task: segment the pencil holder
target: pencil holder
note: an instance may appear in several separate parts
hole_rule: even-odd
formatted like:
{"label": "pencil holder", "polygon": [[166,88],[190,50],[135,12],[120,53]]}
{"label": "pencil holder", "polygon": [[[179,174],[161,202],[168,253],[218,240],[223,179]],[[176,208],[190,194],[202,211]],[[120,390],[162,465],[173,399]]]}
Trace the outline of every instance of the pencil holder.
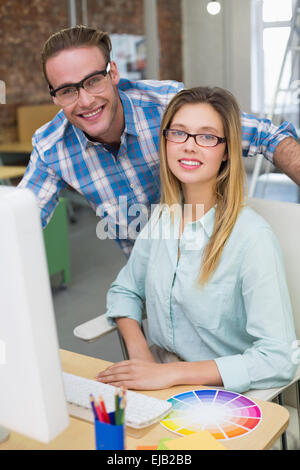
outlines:
{"label": "pencil holder", "polygon": [[96,420],[94,421],[95,425],[95,436],[96,450],[124,450],[124,424],[120,425],[114,425],[114,412],[111,413],[109,413],[111,424],[106,423]]}

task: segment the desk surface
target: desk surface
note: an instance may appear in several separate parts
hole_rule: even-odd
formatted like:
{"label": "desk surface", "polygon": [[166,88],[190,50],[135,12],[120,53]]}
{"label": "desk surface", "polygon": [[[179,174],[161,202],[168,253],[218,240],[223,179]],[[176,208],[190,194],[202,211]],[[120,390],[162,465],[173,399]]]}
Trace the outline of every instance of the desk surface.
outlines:
{"label": "desk surface", "polygon": [[15,178],[23,176],[25,172],[27,167],[25,166],[1,166],[0,164],[0,179],[8,179]]}
{"label": "desk surface", "polygon": [[31,142],[15,142],[13,143],[8,143],[0,144],[0,153],[14,153],[29,154],[32,152],[33,148]]}
{"label": "desk surface", "polygon": [[[245,436],[221,442],[229,449],[266,449],[272,446],[272,445],[286,428],[289,420],[289,414],[286,409],[274,403],[255,400],[262,410],[263,419],[258,428]],[[0,444],[0,450],[23,449],[41,449],[92,450],[95,448],[94,443],[94,431],[93,424],[70,417],[70,427],[49,444],[45,445],[16,433],[11,432],[9,440],[4,443]],[[62,350],[61,352],[62,366],[64,371],[93,379],[97,372],[107,367],[110,363],[105,361]],[[165,429],[158,423],[146,429],[147,430],[137,431],[137,436],[129,435],[126,436],[126,449],[133,450],[139,445],[154,445],[159,442],[160,438],[166,437],[175,438],[175,434]],[[147,391],[145,394],[159,398],[166,399],[175,394],[185,391],[195,389],[195,386],[177,386],[173,388],[156,391]]]}

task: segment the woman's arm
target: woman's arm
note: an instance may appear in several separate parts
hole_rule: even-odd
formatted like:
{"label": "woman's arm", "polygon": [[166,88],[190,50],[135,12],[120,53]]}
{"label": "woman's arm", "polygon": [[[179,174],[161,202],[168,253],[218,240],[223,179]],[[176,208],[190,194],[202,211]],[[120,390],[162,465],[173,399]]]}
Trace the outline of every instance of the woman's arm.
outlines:
{"label": "woman's arm", "polygon": [[97,379],[102,382],[106,383],[119,387],[123,386],[130,389],[141,390],[150,390],[167,388],[177,385],[207,385],[222,386],[223,384],[218,368],[214,360],[195,362],[179,362],[164,364],[150,363],[142,360],[134,359],[135,360],[124,361],[114,364],[98,374]]}
{"label": "woman's arm", "polygon": [[126,345],[130,359],[139,359],[148,362],[155,362],[155,360],[151,353],[145,337],[138,322],[135,320],[128,318],[116,318],[116,322],[119,330],[122,335]]}
{"label": "woman's arm", "polygon": [[237,391],[241,393],[249,389],[264,389],[284,386],[293,379],[297,366],[293,360],[293,346],[295,339],[295,334],[292,311],[286,279],[283,258],[279,244],[272,230],[262,223],[253,230],[245,248],[244,254],[241,260],[240,277],[240,288],[246,315],[245,322],[245,332],[251,340],[251,344],[238,354],[216,358],[215,360],[220,372],[225,388]]}
{"label": "woman's arm", "polygon": [[180,362],[171,364],[169,365],[174,365],[174,374],[176,374],[176,385],[187,384],[209,385],[222,386],[223,384],[222,379],[215,361],[213,360],[205,360],[207,361],[191,362]]}

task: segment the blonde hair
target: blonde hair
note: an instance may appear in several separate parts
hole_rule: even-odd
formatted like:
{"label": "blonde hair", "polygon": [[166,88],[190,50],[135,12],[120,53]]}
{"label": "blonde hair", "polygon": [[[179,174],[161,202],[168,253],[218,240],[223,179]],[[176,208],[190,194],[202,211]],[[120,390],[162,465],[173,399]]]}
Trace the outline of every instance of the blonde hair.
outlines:
{"label": "blonde hair", "polygon": [[160,163],[161,201],[162,207],[165,203],[170,207],[176,204],[181,204],[181,183],[170,170],[167,163],[166,146],[166,140],[163,134],[163,129],[168,129],[175,114],[184,104],[209,103],[218,113],[222,120],[227,146],[227,160],[222,162],[216,182],[215,191],[216,200],[215,221],[212,235],[203,253],[201,268],[198,281],[203,285],[207,282],[217,267],[224,247],[232,231],[243,204],[244,196],[245,173],[242,158],[242,140],[240,110],[234,96],[226,90],[216,87],[212,88],[206,87],[199,87],[180,91],[175,95],[165,110],[161,123],[160,134]]}
{"label": "blonde hair", "polygon": [[44,45],[41,55],[44,75],[49,85],[51,85],[49,82],[46,71],[46,64],[47,60],[56,55],[63,50],[85,46],[96,46],[100,49],[107,64],[110,60],[110,55],[112,47],[110,38],[108,33],[92,28],[80,25],[74,27],[63,29],[51,35]]}

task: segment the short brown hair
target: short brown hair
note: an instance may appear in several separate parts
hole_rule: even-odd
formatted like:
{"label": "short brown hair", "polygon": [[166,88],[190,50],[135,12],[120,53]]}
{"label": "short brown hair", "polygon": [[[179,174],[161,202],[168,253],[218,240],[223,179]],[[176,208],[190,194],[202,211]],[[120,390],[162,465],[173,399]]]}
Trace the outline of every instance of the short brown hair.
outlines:
{"label": "short brown hair", "polygon": [[84,46],[98,46],[104,56],[106,63],[110,61],[110,55],[112,47],[110,38],[108,33],[92,28],[80,25],[74,27],[63,29],[51,35],[44,45],[41,56],[44,75],[49,85],[50,85],[46,72],[46,63],[49,58],[54,56],[63,50],[73,48]]}

